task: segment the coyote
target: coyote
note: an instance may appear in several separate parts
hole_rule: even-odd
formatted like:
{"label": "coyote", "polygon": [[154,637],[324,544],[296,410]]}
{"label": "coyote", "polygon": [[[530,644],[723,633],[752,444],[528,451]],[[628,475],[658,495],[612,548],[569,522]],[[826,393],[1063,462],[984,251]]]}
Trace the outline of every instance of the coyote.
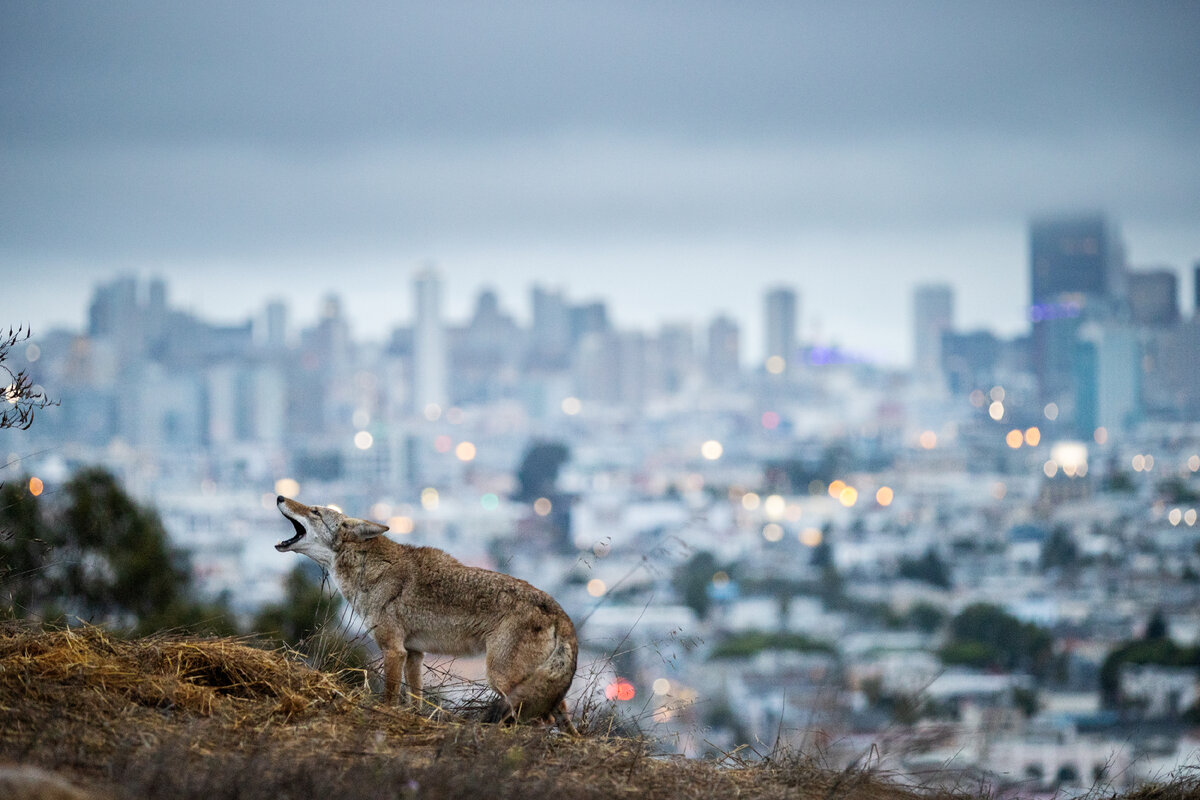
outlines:
{"label": "coyote", "polygon": [[276,506],[295,528],[294,536],[275,545],[277,551],[303,553],[325,568],[355,611],[362,617],[384,655],[384,701],[389,704],[397,700],[402,674],[414,703],[421,704],[421,667],[424,654],[469,655],[485,653],[488,684],[500,695],[484,715],[488,721],[550,720],[575,733],[564,699],[573,679],[577,660],[576,632],[570,619],[552,597],[524,581],[502,573],[466,566],[440,549],[399,544],[381,535],[389,529],[384,524],[348,517],[334,508],[306,505],[279,495]]}

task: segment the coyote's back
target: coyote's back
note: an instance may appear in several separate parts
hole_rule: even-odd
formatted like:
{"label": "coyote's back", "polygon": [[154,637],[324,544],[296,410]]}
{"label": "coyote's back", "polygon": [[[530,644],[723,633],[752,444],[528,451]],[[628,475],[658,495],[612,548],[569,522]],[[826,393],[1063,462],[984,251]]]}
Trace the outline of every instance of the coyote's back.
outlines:
{"label": "coyote's back", "polygon": [[577,659],[576,631],[569,617],[549,594],[513,576],[464,565],[440,549],[402,545],[382,536],[387,526],[346,516],[332,508],[307,506],[280,496],[276,504],[297,531],[294,537],[275,546],[280,550],[304,553],[328,569],[352,607],[363,618],[384,655],[385,700],[390,702],[398,696],[402,675],[415,702],[421,702],[421,662],[425,652],[452,655],[486,654],[487,681],[500,695],[487,716],[498,721],[509,717],[521,721],[552,717],[573,730],[563,701],[574,677]]}

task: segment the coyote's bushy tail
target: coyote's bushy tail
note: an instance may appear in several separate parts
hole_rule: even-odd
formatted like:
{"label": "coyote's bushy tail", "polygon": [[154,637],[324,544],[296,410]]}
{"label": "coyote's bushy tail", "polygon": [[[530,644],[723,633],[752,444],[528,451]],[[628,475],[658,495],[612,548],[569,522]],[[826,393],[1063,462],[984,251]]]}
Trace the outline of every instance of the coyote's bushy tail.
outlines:
{"label": "coyote's bushy tail", "polygon": [[551,717],[561,722],[560,715],[570,725],[569,718],[565,717],[564,699],[574,677],[577,664],[577,645],[572,625],[567,631],[557,630],[553,638],[554,644],[549,654],[533,671],[505,695],[499,697],[483,712],[482,719],[486,722],[503,722],[511,719],[521,723]]}

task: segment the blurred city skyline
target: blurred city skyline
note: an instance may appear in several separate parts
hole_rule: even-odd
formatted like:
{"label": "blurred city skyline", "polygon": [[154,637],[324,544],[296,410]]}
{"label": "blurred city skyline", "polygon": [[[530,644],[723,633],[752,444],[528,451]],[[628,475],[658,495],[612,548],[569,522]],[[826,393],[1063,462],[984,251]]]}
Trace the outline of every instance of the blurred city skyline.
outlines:
{"label": "blurred city skyline", "polygon": [[1191,267],[1200,257],[1200,159],[1194,137],[1200,126],[1200,75],[1192,68],[1200,7],[1192,3],[1108,4],[702,4],[525,5],[518,10],[467,4],[360,4],[340,8],[125,3],[114,6],[7,6],[0,30],[0,161],[5,323],[82,328],[94,286],[125,274],[165,278],[178,305],[218,321],[246,319],[274,297],[287,301],[299,322],[313,318],[324,294],[341,296],[356,337],[380,339],[412,318],[411,276],[430,261],[443,271],[446,320],[466,320],[482,287],[493,286],[506,310],[527,320],[529,289],[536,283],[607,302],[618,326],[643,329],[730,314],[742,324],[749,358],[760,352],[763,291],[783,283],[800,293],[799,333],[803,340],[836,343],[884,363],[910,363],[911,293],[918,283],[948,283],[954,288],[956,326],[1010,335],[1027,331],[1029,220],[1042,215],[1102,211],[1119,228],[1132,269],[1167,266],[1182,275],[1180,295],[1191,298]]}

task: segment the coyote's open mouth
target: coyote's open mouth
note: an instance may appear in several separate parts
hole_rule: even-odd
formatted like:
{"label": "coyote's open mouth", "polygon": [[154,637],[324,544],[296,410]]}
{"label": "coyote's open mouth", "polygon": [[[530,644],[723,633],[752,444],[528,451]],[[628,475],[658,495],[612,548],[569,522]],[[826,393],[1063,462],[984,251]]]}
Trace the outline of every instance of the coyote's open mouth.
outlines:
{"label": "coyote's open mouth", "polygon": [[306,533],[305,528],[296,520],[287,515],[288,521],[292,524],[296,531],[296,535],[291,538],[277,543],[274,547],[279,551],[285,551],[300,540]]}

